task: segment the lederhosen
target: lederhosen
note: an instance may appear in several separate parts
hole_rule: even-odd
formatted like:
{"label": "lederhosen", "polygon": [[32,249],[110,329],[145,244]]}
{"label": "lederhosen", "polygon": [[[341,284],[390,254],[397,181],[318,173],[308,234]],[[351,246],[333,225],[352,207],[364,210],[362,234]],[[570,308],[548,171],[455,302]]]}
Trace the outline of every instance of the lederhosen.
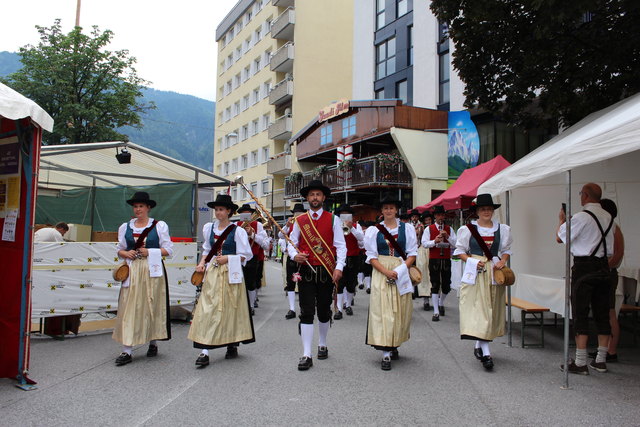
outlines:
{"label": "lederhosen", "polygon": [[[308,261],[313,267],[309,267],[306,263],[301,264],[300,271],[302,279],[298,284],[300,311],[300,323],[307,324],[313,324],[315,311],[317,310],[318,321],[324,323],[329,322],[332,314],[331,305],[333,297],[333,280],[332,276],[321,263],[315,255],[314,249],[308,246],[301,234],[298,244],[298,251],[309,254]],[[316,221],[310,218],[311,213],[297,217],[298,225],[307,221],[314,221],[315,226],[319,233],[333,252],[335,258],[335,248],[333,244],[333,225],[334,215],[324,210],[322,214]]]}
{"label": "lederhosen", "polygon": [[[355,293],[357,282],[357,274],[359,269],[360,259],[360,250],[358,246],[357,238],[351,232],[345,236],[346,248],[347,246],[346,262],[341,280],[339,282],[338,293],[342,293],[345,287],[347,288],[347,292],[351,293]],[[354,231],[355,227],[353,227]]]}
{"label": "lederhosen", "polygon": [[[250,243],[253,256],[243,267],[243,272],[245,283],[247,290],[252,291],[258,289],[260,286],[260,282],[262,278],[262,271],[264,260],[264,253],[259,245],[254,241]],[[249,224],[256,234],[258,229],[256,220]],[[244,223],[243,221],[237,221],[237,227],[243,227]]]}
{"label": "lederhosen", "polygon": [[[433,247],[429,249],[429,275],[432,286],[431,291],[432,294],[438,294],[441,289],[443,294],[448,294],[451,289],[451,250],[450,246],[446,248]],[[431,224],[425,232],[430,232],[429,236],[430,240],[434,240],[436,236],[440,233],[437,224]],[[451,229],[449,225],[444,225],[444,231],[450,235]]]}
{"label": "lederhosen", "polygon": [[[606,241],[606,236],[613,224],[613,217],[606,231],[602,227],[596,216],[585,208],[584,212],[592,216],[602,235],[601,240],[589,256],[573,256],[573,262],[571,280],[571,291],[572,313],[576,335],[589,335],[588,315],[591,309],[596,325],[598,335],[610,335],[611,331],[609,319],[609,307],[611,278],[612,274],[608,264]],[[604,257],[599,257],[595,255],[599,251],[600,245],[604,245]]]}

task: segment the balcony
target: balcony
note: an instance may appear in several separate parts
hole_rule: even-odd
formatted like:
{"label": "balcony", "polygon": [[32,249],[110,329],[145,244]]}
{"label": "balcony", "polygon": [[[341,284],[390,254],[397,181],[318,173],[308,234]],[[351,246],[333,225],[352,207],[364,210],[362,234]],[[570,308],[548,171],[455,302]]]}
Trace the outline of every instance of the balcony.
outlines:
{"label": "balcony", "polygon": [[272,38],[285,40],[292,41],[294,36],[295,16],[295,10],[290,7],[285,10],[276,20],[272,22],[271,27],[271,32]]}
{"label": "balcony", "polygon": [[290,174],[291,170],[291,153],[280,153],[272,159],[267,162],[267,173],[273,175],[286,175]]}
{"label": "balcony", "polygon": [[290,115],[286,115],[279,118],[273,123],[269,126],[268,131],[268,138],[274,140],[279,139],[283,139],[288,140],[290,137],[291,139],[293,123],[292,125],[292,119]]}
{"label": "balcony", "polygon": [[335,165],[327,166],[323,172],[318,175],[312,171],[304,173],[299,179],[293,180],[289,177],[285,178],[285,199],[300,198],[300,189],[308,185],[311,180],[316,179],[320,180],[333,191],[348,189],[363,189],[369,187],[379,187],[390,186],[396,188],[412,188],[412,177],[404,161],[398,164],[384,164],[376,156],[356,160],[351,169],[339,171]]}
{"label": "balcony", "polygon": [[272,56],[270,62],[270,70],[276,72],[292,72],[293,68],[294,52],[294,43],[289,42],[276,51]]}
{"label": "balcony", "polygon": [[[269,194],[265,196],[268,210],[272,216],[277,216],[282,215],[283,212],[286,211],[286,204],[284,196],[284,188],[280,189],[273,190],[273,195]],[[285,216],[289,213],[285,212]]]}
{"label": "balcony", "polygon": [[271,90],[269,94],[269,104],[272,105],[279,106],[285,103],[290,102],[293,96],[293,90],[294,88],[292,79],[285,79],[276,84]]}
{"label": "balcony", "polygon": [[289,7],[293,7],[294,4],[294,0],[272,0],[272,4],[277,7],[284,7],[288,8]]}

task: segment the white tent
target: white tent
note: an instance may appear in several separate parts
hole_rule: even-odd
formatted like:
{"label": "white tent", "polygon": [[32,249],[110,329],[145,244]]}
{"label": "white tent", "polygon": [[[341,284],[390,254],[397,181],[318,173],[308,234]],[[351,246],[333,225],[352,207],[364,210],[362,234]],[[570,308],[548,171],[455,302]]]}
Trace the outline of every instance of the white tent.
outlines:
{"label": "white tent", "polygon": [[[565,246],[555,243],[555,235],[561,203],[566,202],[570,213],[580,211],[579,192],[584,183],[596,182],[603,188],[603,197],[613,199],[618,205],[618,222],[625,236],[625,256],[620,274],[637,280],[640,276],[640,226],[636,218],[640,203],[637,193],[640,183],[640,94],[636,94],[607,108],[592,114],[490,179],[480,186],[478,193],[509,194],[509,210],[514,241],[514,255],[511,264],[518,277],[513,295],[550,308],[552,312],[566,315],[569,309],[566,299],[568,284],[567,280],[569,260]],[[569,329],[565,326],[565,338]]]}
{"label": "white tent", "polygon": [[27,98],[0,82],[0,116],[12,120],[16,120],[28,117],[45,130],[52,132],[54,122],[50,115],[33,101]]}

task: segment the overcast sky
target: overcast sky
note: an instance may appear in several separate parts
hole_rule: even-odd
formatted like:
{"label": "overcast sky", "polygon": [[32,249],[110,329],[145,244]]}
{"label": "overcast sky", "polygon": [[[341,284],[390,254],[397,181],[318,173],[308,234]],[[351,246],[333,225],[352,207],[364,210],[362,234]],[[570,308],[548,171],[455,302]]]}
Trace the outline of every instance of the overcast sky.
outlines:
{"label": "overcast sky", "polygon": [[[215,101],[217,50],[215,39],[215,28],[237,2],[237,0],[82,0],[80,25],[89,31],[96,24],[101,30],[110,29],[115,33],[109,50],[128,49],[138,62],[136,68],[140,77],[150,81],[153,88],[188,94]],[[19,48],[27,44],[37,44],[39,40],[35,25],[50,27],[56,18],[62,18],[63,32],[69,32],[74,26],[77,0],[7,0],[2,2],[2,21],[0,25],[0,51],[17,52]]]}

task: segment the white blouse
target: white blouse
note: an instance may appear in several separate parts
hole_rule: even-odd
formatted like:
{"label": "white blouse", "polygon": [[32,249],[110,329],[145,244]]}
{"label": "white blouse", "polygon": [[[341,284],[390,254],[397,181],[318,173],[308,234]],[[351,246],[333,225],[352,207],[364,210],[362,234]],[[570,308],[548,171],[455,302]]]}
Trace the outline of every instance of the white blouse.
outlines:
{"label": "white blouse", "polygon": [[[241,227],[236,227],[235,233],[236,255],[239,255],[245,258],[243,265],[248,261],[252,259],[253,256],[246,231]],[[213,223],[209,222],[204,225],[203,230],[203,236],[205,237],[202,249],[203,249],[202,256],[206,257],[212,249],[210,242],[210,238],[213,227],[217,235],[221,235],[228,226],[222,229],[218,229],[218,220]]]}
{"label": "white blouse", "polygon": [[[119,228],[118,233],[118,242],[117,249],[118,251],[127,249],[127,244],[125,237],[128,226],[130,224],[134,234],[141,234],[143,230],[152,224],[154,218],[149,218],[147,225],[143,227],[136,227],[135,224],[136,219],[134,218],[127,222],[123,223]],[[170,238],[168,225],[163,221],[158,221],[155,227],[159,237],[160,248],[166,250],[169,256],[173,256],[173,243]]]}
{"label": "white blouse", "polygon": [[[364,239],[364,246],[366,253],[366,263],[370,263],[370,259],[377,259],[378,257],[377,236],[379,232],[378,228],[375,226],[371,226],[366,231]],[[417,256],[417,237],[415,229],[413,225],[409,223],[405,223],[406,257]],[[382,221],[381,224],[388,230],[391,235],[396,235],[398,232],[398,228],[400,223],[399,219],[396,219],[396,227],[392,228],[387,227]]]}
{"label": "white blouse", "polygon": [[[513,242],[509,226],[494,220],[491,228],[478,226],[477,221],[472,221],[472,224],[476,225],[480,236],[486,237],[493,236],[500,226],[500,247],[498,253],[499,258],[503,254],[512,254],[511,247]],[[455,251],[452,255],[467,254],[470,249],[470,238],[473,236],[466,225],[461,227],[458,231]]]}

